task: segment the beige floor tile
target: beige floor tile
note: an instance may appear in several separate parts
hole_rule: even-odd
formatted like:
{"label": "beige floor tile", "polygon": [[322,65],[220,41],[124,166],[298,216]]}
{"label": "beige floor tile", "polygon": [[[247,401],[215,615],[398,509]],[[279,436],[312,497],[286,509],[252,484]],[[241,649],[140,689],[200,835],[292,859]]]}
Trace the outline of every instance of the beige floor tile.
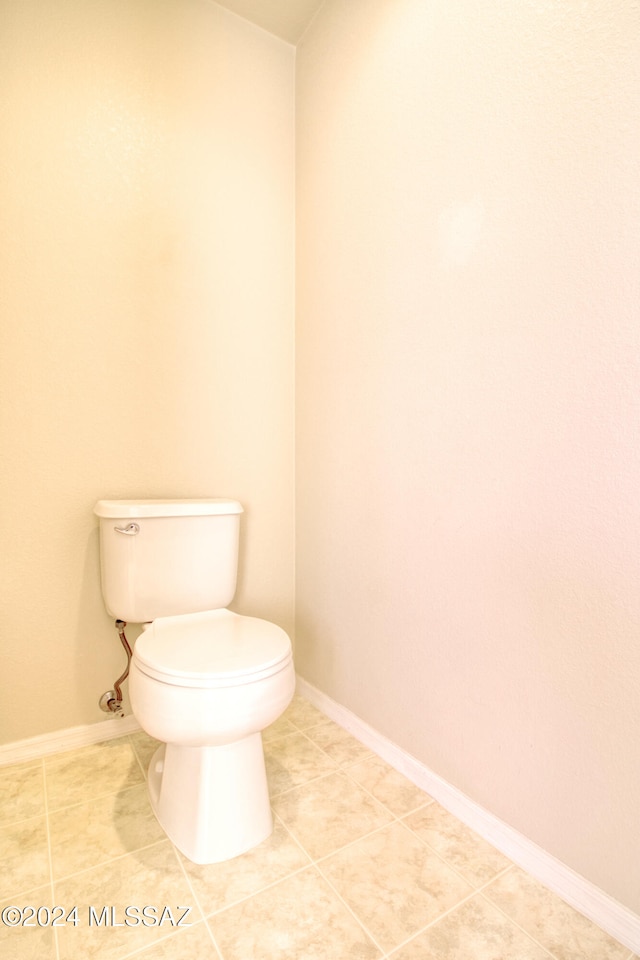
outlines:
{"label": "beige floor tile", "polygon": [[50,881],[50,875],[46,817],[36,817],[0,828],[0,896],[9,897],[46,884]]}
{"label": "beige floor tile", "polygon": [[222,863],[206,865],[195,864],[183,857],[183,864],[200,905],[206,915],[221,909],[249,896],[309,865],[309,859],[291,837],[280,821],[275,819],[273,834],[261,844],[241,856]]}
{"label": "beige floor tile", "polygon": [[[162,842],[53,884],[56,903],[78,906],[80,922],[77,927],[66,927],[58,929],[59,960],[77,960],[81,957],[109,960],[149,946],[179,929],[177,925],[184,909],[191,908],[185,918],[185,922],[195,923],[202,919],[174,850],[169,841]],[[117,925],[109,923],[98,924],[95,918],[109,919],[111,907]],[[136,908],[127,922],[125,907]],[[142,909],[148,907],[146,923],[142,921]],[[165,907],[169,908],[171,915],[162,916]]]}
{"label": "beige floor tile", "polygon": [[370,792],[393,813],[397,816],[403,816],[426,804],[433,802],[432,798],[376,755],[368,759],[354,765],[349,768],[348,774]]}
{"label": "beige floor tile", "polygon": [[0,825],[4,825],[35,816],[44,815],[45,811],[43,770],[41,760],[29,763],[13,765],[0,768]]}
{"label": "beige floor tile", "polygon": [[305,730],[309,728],[328,721],[328,717],[319,710],[308,701],[299,695],[295,695],[290,705],[284,713],[284,718],[294,724],[294,726],[301,730]]}
{"label": "beige floor tile", "polygon": [[115,793],[142,781],[144,777],[129,738],[119,738],[45,758],[45,774],[48,806],[50,811],[66,806],[87,801],[109,793]]}
{"label": "beige floor tile", "polygon": [[306,735],[316,744],[335,762],[340,766],[347,766],[372,756],[372,752],[345,730],[332,721],[328,721],[306,730]]}
{"label": "beige floor tile", "polygon": [[325,774],[336,770],[336,765],[321,749],[311,742],[302,733],[298,732],[264,744],[265,762],[271,798],[277,795]]}
{"label": "beige floor tile", "polygon": [[142,730],[130,736],[130,741],[146,776],[150,761],[153,755],[161,744],[155,739]]}
{"label": "beige floor tile", "polygon": [[284,716],[282,716],[262,732],[263,743],[267,743],[287,735],[298,732],[296,727]]}
{"label": "beige floor tile", "polygon": [[458,907],[392,955],[391,960],[550,960],[549,954],[533,941],[509,920],[480,896],[476,896]]}
{"label": "beige floor tile", "polygon": [[319,864],[320,869],[384,950],[392,950],[471,893],[472,889],[428,847],[400,823],[396,822],[346,848]]}
{"label": "beige floor tile", "polygon": [[629,951],[597,926],[573,909],[553,893],[517,867],[513,867],[509,872],[499,878],[485,889],[484,895],[494,903],[548,950],[559,960],[627,960]]}
{"label": "beige floor tile", "polygon": [[165,834],[154,815],[149,802],[146,783],[142,783],[122,792],[101,797],[88,803],[62,809],[51,814],[49,820],[51,852],[54,878],[58,879],[89,868],[163,839]]}
{"label": "beige floor tile", "polygon": [[135,960],[219,960],[219,954],[209,933],[206,923],[202,921],[191,927],[180,930],[170,937],[147,949],[135,955]]}
{"label": "beige floor tile", "polygon": [[[276,818],[273,836],[249,853],[224,864],[199,867],[179,857],[150,812],[143,772],[158,743],[142,732],[32,762],[0,768],[0,893],[5,905],[78,908],[78,925],[58,927],[59,956],[51,926],[13,927],[0,924],[0,957],[10,960],[123,960],[132,954],[146,960],[258,960],[372,960],[393,949],[387,960],[576,960],[640,960],[620,944],[506,860],[378,757],[359,758],[360,743],[299,696],[287,711],[263,736]],[[56,880],[51,885],[44,798],[48,799],[50,841]],[[116,926],[96,925],[104,907],[111,908]],[[147,905],[155,910],[155,925],[144,926],[140,911]],[[186,926],[177,928],[180,907],[191,907]],[[126,924],[125,906],[137,908]],[[202,921],[198,901],[210,918]],[[159,923],[165,905],[172,912]],[[477,884],[485,884],[481,894],[472,892]]]}
{"label": "beige floor tile", "polygon": [[208,921],[225,960],[341,960],[349,958],[369,960],[380,957],[380,953],[344,906],[314,868],[309,868],[246,901],[217,914]]}
{"label": "beige floor tile", "polygon": [[511,866],[511,861],[468,827],[438,804],[433,803],[404,818],[404,822],[476,887],[481,886]]}
{"label": "beige floor tile", "polygon": [[[53,927],[47,924],[47,914],[41,915],[39,924],[37,912],[34,916],[29,908],[33,907],[37,911],[39,907],[49,908],[53,906],[51,885],[49,884],[22,895],[0,903],[0,910],[4,911],[7,907],[17,907],[20,912],[12,911],[7,915],[5,922],[0,922],[0,957],[10,960],[56,960],[56,951]],[[25,923],[14,926],[9,925],[17,915]]]}
{"label": "beige floor tile", "polygon": [[391,814],[368,794],[341,772],[336,772],[274,799],[274,809],[312,859],[323,857],[389,822]]}

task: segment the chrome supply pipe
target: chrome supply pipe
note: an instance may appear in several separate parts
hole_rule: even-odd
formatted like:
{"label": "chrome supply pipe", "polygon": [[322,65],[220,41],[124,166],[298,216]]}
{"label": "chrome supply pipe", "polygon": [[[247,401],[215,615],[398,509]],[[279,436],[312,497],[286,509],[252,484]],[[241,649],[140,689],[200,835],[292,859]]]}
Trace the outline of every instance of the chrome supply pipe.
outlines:
{"label": "chrome supply pipe", "polygon": [[100,697],[99,704],[101,711],[108,713],[113,713],[119,716],[124,716],[122,705],[123,696],[122,695],[121,684],[128,678],[130,664],[132,655],[132,651],[125,634],[126,622],[119,619],[115,620],[115,626],[118,632],[120,640],[125,650],[127,657],[127,662],[125,670],[121,676],[114,683],[114,689],[107,691]]}

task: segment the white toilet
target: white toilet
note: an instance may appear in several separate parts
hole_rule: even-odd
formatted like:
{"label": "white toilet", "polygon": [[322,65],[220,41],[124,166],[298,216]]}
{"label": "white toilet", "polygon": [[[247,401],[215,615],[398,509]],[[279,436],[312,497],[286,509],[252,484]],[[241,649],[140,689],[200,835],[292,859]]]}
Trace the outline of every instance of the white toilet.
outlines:
{"label": "white toilet", "polygon": [[229,499],[200,500],[100,500],[93,510],[100,519],[101,589],[107,610],[114,619],[145,624],[132,653],[129,686],[132,711],[144,730],[163,743],[151,760],[148,776],[149,794],[155,814],[172,842],[195,863],[221,862],[242,854],[267,838],[273,828],[260,732],[280,716],[293,698],[295,677],[290,640],[286,632],[273,623],[228,611],[236,586],[241,505]]}

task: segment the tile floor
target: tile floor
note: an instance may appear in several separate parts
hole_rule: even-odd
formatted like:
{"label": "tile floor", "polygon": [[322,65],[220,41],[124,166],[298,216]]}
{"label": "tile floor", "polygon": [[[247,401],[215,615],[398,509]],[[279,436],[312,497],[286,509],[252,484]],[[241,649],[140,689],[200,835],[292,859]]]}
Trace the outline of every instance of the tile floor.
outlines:
{"label": "tile floor", "polygon": [[0,923],[0,957],[10,960],[77,960],[81,958],[164,960],[518,960],[639,960],[631,952],[559,900],[303,699],[296,697],[285,716],[263,734],[275,821],[273,836],[248,854],[222,865],[198,866],[186,861],[165,837],[149,808],[143,774],[156,743],[141,732],[27,763],[0,768],[0,907],[21,907],[26,926],[9,927],[17,911],[6,910]]}

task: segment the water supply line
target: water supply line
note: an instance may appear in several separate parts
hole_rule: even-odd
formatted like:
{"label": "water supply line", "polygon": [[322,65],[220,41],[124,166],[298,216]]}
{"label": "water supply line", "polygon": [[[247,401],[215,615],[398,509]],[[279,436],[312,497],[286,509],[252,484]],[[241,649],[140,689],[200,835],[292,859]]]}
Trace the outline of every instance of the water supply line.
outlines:
{"label": "water supply line", "polygon": [[127,657],[127,663],[126,668],[122,675],[114,682],[114,689],[106,692],[100,697],[99,703],[100,709],[107,713],[113,713],[119,716],[124,716],[122,705],[123,696],[122,695],[121,684],[128,678],[130,664],[132,655],[132,651],[125,634],[126,622],[119,619],[115,620],[115,626],[118,632],[120,640],[125,650]]}

